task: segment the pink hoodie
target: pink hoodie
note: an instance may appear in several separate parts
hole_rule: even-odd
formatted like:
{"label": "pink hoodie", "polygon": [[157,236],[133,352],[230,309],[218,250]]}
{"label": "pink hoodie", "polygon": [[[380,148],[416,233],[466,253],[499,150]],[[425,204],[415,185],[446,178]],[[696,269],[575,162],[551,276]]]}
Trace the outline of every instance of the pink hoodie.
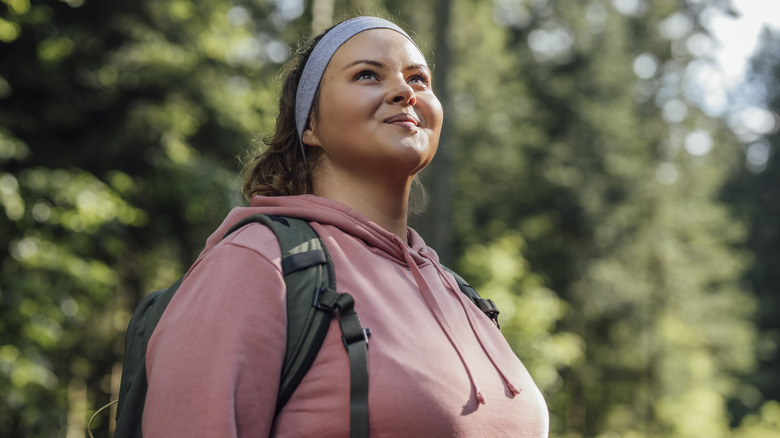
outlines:
{"label": "pink hoodie", "polygon": [[149,344],[147,360],[149,387],[143,419],[144,437],[349,437],[349,365],[336,318],[312,367],[280,414],[273,418],[286,339],[285,292],[278,244],[272,232],[261,224],[250,225],[221,240],[228,228],[245,216],[260,213],[309,219],[326,244],[335,266],[338,291],[352,294],[362,325],[372,331],[368,350],[370,430],[372,437],[546,437],[548,433],[548,411],[542,395],[495,325],[460,292],[454,280],[439,264],[437,255],[409,228],[410,245],[343,204],[311,195],[288,197],[253,197],[251,207],[235,208],[207,242],[163,316]]}

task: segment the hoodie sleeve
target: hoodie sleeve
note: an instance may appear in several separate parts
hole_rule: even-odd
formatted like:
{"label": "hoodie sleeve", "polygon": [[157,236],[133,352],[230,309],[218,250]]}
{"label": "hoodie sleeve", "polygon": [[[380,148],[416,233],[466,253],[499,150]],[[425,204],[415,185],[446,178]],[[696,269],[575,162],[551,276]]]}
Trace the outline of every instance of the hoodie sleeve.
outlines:
{"label": "hoodie sleeve", "polygon": [[166,310],[150,341],[147,356],[147,371],[149,386],[143,417],[143,435],[149,437],[169,437],[217,436],[221,437],[268,436],[272,425],[286,340],[286,311],[284,282],[278,262],[280,253],[276,239],[271,231],[259,225],[250,225],[219,244],[200,258],[192,268]]}

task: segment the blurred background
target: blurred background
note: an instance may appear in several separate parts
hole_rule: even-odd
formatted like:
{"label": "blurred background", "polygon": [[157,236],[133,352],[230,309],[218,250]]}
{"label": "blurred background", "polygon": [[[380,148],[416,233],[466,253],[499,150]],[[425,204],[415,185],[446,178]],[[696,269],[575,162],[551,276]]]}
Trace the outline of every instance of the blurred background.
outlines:
{"label": "blurred background", "polygon": [[[125,328],[134,307],[149,292],[169,285],[184,272],[228,210],[240,203],[238,176],[241,162],[272,130],[282,65],[306,35],[359,12],[391,17],[411,32],[435,68],[434,88],[445,107],[445,128],[436,161],[422,176],[432,198],[428,212],[412,221],[440,256],[501,307],[502,330],[550,403],[553,437],[780,437],[780,161],[779,156],[780,26],[766,21],[780,18],[776,0],[374,0],[136,0],[0,0],[0,437],[83,437],[92,412],[117,397]],[[113,411],[95,419],[95,436],[108,436],[113,425]]]}

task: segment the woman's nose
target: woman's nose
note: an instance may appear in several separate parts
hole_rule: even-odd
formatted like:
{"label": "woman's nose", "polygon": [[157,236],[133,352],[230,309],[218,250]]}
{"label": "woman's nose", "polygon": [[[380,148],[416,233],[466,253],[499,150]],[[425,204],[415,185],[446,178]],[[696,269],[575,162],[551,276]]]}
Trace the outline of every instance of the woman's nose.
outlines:
{"label": "woman's nose", "polygon": [[391,103],[396,104],[402,103],[406,105],[413,106],[416,104],[416,95],[414,90],[409,84],[404,81],[400,84],[394,87],[390,92],[388,96]]}

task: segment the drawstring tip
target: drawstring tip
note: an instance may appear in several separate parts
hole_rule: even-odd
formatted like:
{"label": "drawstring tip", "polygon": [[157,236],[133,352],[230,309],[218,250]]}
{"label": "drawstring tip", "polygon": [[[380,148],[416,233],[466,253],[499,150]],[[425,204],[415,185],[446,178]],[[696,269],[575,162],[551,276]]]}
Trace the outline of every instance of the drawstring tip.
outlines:
{"label": "drawstring tip", "polygon": [[520,394],[520,390],[519,390],[512,385],[512,384],[507,382],[508,387],[511,392],[512,392],[513,396],[516,395]]}
{"label": "drawstring tip", "polygon": [[479,403],[480,404],[485,404],[485,399],[481,392],[477,392],[476,396]]}

